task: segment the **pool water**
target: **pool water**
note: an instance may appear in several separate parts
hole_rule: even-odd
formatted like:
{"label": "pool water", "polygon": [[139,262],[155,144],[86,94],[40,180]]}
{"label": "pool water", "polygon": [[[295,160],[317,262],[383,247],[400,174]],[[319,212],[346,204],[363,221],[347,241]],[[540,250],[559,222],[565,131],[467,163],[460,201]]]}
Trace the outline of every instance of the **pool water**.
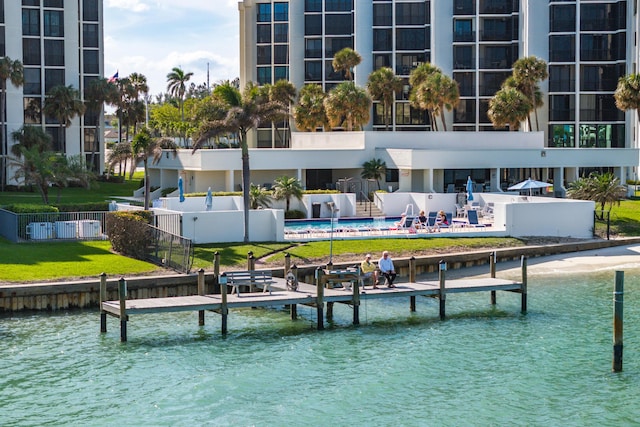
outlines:
{"label": "pool water", "polygon": [[[399,221],[399,217],[386,217],[383,219],[368,218],[354,219],[339,219],[337,218],[333,220],[333,230],[348,229],[361,229],[365,230],[372,229],[388,229],[394,226],[397,221]],[[331,231],[331,220],[287,220],[285,223],[285,233],[292,233],[304,231]]]}
{"label": "pool water", "polygon": [[132,426],[255,425],[261,426],[388,425],[422,426],[509,425],[534,426],[636,425],[640,415],[640,270],[626,273],[624,303],[624,372],[611,374],[613,273],[529,276],[528,314],[520,314],[520,296],[512,293],[498,293],[496,307],[490,306],[488,293],[450,295],[447,299],[447,321],[438,320],[438,300],[418,298],[416,313],[409,312],[409,299],[368,300],[361,307],[361,326],[351,326],[351,308],[336,304],[333,320],[324,331],[315,331],[315,308],[299,306],[299,320],[291,321],[286,310],[247,309],[230,311],[228,336],[220,336],[220,319],[215,313],[206,313],[206,326],[199,327],[197,313],[178,313],[131,316],[128,326],[128,343],[119,343],[118,320],[108,318],[108,334],[100,334],[98,310],[0,316],[0,402],[0,424],[15,426],[52,425]]}

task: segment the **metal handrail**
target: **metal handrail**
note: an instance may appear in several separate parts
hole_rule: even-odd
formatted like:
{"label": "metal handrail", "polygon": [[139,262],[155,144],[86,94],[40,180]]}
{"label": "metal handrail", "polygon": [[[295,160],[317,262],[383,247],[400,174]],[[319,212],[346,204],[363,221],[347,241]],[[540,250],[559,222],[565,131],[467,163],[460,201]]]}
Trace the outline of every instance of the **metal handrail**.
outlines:
{"label": "metal handrail", "polygon": [[372,212],[372,202],[368,197],[363,191],[359,191],[358,196],[360,196],[360,203],[366,203],[369,211],[369,216],[371,216]]}

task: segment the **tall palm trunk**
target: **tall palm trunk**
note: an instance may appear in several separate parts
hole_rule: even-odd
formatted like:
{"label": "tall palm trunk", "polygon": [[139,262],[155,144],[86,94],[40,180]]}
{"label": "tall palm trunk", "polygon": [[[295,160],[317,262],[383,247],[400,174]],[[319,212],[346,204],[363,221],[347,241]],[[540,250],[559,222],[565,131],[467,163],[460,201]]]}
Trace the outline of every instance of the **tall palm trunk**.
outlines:
{"label": "tall palm trunk", "polygon": [[1,80],[0,85],[0,126],[2,126],[1,130],[2,156],[2,169],[1,186],[1,190],[4,191],[5,189],[7,177],[7,162],[8,144],[6,136],[6,111],[5,107],[6,89],[6,82]]}

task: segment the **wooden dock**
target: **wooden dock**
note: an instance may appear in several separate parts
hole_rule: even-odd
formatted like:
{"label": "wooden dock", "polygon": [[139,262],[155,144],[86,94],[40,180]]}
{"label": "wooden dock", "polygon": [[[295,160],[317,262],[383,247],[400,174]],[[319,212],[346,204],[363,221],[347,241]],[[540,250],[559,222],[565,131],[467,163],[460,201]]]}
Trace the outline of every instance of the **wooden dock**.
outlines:
{"label": "wooden dock", "polygon": [[[273,278],[272,293],[250,292],[235,294],[229,294],[225,273],[219,275],[220,294],[204,294],[204,270],[199,271],[198,295],[175,297],[126,300],[126,279],[119,279],[119,300],[106,302],[106,278],[101,279],[101,332],[107,332],[106,316],[110,315],[120,319],[121,341],[127,341],[127,323],[129,316],[150,313],[165,313],[187,311],[199,311],[199,325],[204,325],[204,312],[209,311],[218,313],[221,318],[221,333],[227,334],[227,318],[230,309],[253,307],[276,307],[289,306],[292,320],[297,318],[297,305],[301,304],[315,307],[317,311],[317,329],[324,329],[325,307],[327,318],[332,318],[334,303],[348,304],[353,307],[353,324],[359,324],[359,308],[361,301],[386,298],[409,298],[411,311],[416,311],[416,296],[438,298],[440,303],[439,317],[445,319],[446,298],[448,294],[471,292],[491,292],[491,304],[496,304],[496,291],[507,291],[521,294],[521,311],[525,314],[527,307],[527,260],[522,256],[522,281],[517,281],[495,278],[495,254],[491,255],[489,277],[472,279],[467,278],[446,281],[446,263],[440,263],[439,277],[437,281],[418,281],[415,277],[415,263],[410,262],[410,274],[408,283],[397,283],[394,288],[379,286],[376,290],[369,286],[362,287],[357,285],[358,278],[351,272],[340,275],[330,270],[316,269],[316,284],[298,283],[297,290],[288,290],[286,278]],[[356,285],[348,291],[341,287],[337,288],[325,286],[341,281],[345,282],[356,281]],[[297,267],[293,266],[290,270],[295,276]]]}

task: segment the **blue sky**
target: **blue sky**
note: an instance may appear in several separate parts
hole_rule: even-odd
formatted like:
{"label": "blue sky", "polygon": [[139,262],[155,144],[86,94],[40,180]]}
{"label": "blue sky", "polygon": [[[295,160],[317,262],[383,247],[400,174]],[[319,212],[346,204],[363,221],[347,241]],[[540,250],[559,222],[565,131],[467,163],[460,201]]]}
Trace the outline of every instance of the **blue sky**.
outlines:
{"label": "blue sky", "polygon": [[147,77],[151,95],[166,92],[166,75],[176,66],[194,74],[190,81],[197,84],[206,83],[207,63],[209,63],[210,82],[214,83],[221,80],[232,79],[239,76],[239,60],[238,55],[239,43],[238,0],[104,0],[105,78],[118,71],[121,78],[133,72],[141,73]]}

